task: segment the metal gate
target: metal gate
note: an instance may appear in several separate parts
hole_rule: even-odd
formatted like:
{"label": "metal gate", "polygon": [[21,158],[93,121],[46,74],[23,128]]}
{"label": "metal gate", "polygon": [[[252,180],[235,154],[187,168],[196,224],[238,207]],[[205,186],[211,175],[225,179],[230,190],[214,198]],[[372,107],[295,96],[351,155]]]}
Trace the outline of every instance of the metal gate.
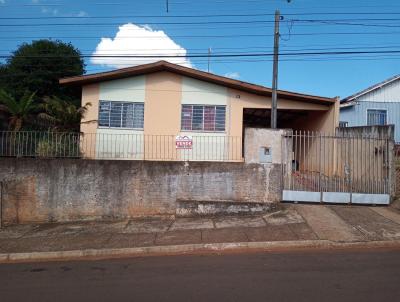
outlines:
{"label": "metal gate", "polygon": [[390,204],[389,140],[385,138],[378,138],[361,136],[331,135],[306,131],[297,131],[283,136],[282,144],[283,168],[283,200],[287,201],[337,203],[370,204]]}

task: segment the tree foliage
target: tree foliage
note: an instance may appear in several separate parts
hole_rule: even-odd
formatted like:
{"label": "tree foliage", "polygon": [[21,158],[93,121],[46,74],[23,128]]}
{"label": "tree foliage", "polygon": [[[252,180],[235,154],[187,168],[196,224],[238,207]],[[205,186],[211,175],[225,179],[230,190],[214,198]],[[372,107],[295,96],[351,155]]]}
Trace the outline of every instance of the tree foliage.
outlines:
{"label": "tree foliage", "polygon": [[60,78],[79,75],[83,75],[85,66],[80,51],[71,44],[60,41],[44,40],[38,40],[31,43],[24,43],[7,59],[6,64],[0,66],[0,87],[6,90],[17,98],[21,98],[26,92],[31,93],[36,92],[37,100],[45,97],[54,96],[77,105],[79,104],[80,94],[80,89],[60,86],[58,82]]}
{"label": "tree foliage", "polygon": [[12,96],[3,90],[0,90],[0,112],[8,117],[8,126],[9,130],[15,131],[19,131],[27,124],[34,124],[35,122],[37,113],[39,109],[39,105],[34,102],[35,93],[25,92],[21,99],[16,99]]}
{"label": "tree foliage", "polygon": [[37,115],[42,124],[46,125],[54,130],[62,132],[75,131],[79,131],[80,127],[81,120],[87,112],[88,108],[91,104],[87,102],[83,107],[78,107],[72,104],[57,97],[51,98],[45,98],[43,103],[40,106],[43,111]]}

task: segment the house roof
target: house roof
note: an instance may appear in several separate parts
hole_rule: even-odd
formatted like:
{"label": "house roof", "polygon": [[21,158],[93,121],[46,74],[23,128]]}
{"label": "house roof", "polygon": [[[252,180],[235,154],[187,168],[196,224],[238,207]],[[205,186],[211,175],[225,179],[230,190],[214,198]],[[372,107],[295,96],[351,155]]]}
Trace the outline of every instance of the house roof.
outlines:
{"label": "house roof", "polygon": [[400,79],[400,75],[396,75],[383,81],[373,85],[365,89],[347,97],[341,100],[340,103],[343,104],[348,103],[368,93],[381,88],[395,81]]}
{"label": "house roof", "polygon": [[[204,81],[255,94],[259,95],[270,96],[272,95],[272,89],[263,86],[237,80],[198,70],[178,65],[165,61],[157,61],[157,62],[105,72],[65,78],[60,79],[59,82],[62,85],[83,85],[118,79],[152,73],[162,71],[167,71]],[[310,102],[315,103],[322,103],[327,104],[334,103],[337,99],[304,94],[281,90],[278,90],[278,97]]]}

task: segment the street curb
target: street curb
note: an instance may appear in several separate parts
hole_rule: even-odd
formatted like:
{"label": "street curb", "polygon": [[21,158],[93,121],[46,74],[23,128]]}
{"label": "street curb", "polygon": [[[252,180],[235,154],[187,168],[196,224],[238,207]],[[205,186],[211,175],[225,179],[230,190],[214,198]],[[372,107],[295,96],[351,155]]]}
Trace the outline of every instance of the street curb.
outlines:
{"label": "street curb", "polygon": [[358,248],[400,248],[400,241],[382,241],[360,242],[335,242],[327,240],[305,240],[301,241],[283,241],[261,242],[216,243],[178,245],[124,248],[91,249],[63,251],[43,252],[9,253],[0,253],[0,263],[24,262],[41,261],[56,261],[76,259],[76,260],[90,258],[100,259],[125,257],[146,256],[185,254],[197,252],[219,252],[226,251],[253,250],[276,251],[286,249],[305,249],[309,248],[320,249],[335,249]]}

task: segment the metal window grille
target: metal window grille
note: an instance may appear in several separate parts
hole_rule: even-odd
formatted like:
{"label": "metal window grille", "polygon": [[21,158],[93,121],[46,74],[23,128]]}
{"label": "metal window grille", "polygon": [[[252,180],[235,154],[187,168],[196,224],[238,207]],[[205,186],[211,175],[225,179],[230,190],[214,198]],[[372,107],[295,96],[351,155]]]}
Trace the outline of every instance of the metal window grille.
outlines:
{"label": "metal window grille", "polygon": [[134,129],[143,129],[144,119],[144,103],[120,102],[104,101],[100,101],[99,114],[99,126],[102,127],[123,128]]}
{"label": "metal window grille", "polygon": [[221,132],[225,131],[226,106],[216,106],[194,105],[182,105],[181,118],[181,130],[186,131],[198,131]]}
{"label": "metal window grille", "polygon": [[386,110],[368,109],[367,112],[367,125],[386,125],[387,123],[387,114]]}

